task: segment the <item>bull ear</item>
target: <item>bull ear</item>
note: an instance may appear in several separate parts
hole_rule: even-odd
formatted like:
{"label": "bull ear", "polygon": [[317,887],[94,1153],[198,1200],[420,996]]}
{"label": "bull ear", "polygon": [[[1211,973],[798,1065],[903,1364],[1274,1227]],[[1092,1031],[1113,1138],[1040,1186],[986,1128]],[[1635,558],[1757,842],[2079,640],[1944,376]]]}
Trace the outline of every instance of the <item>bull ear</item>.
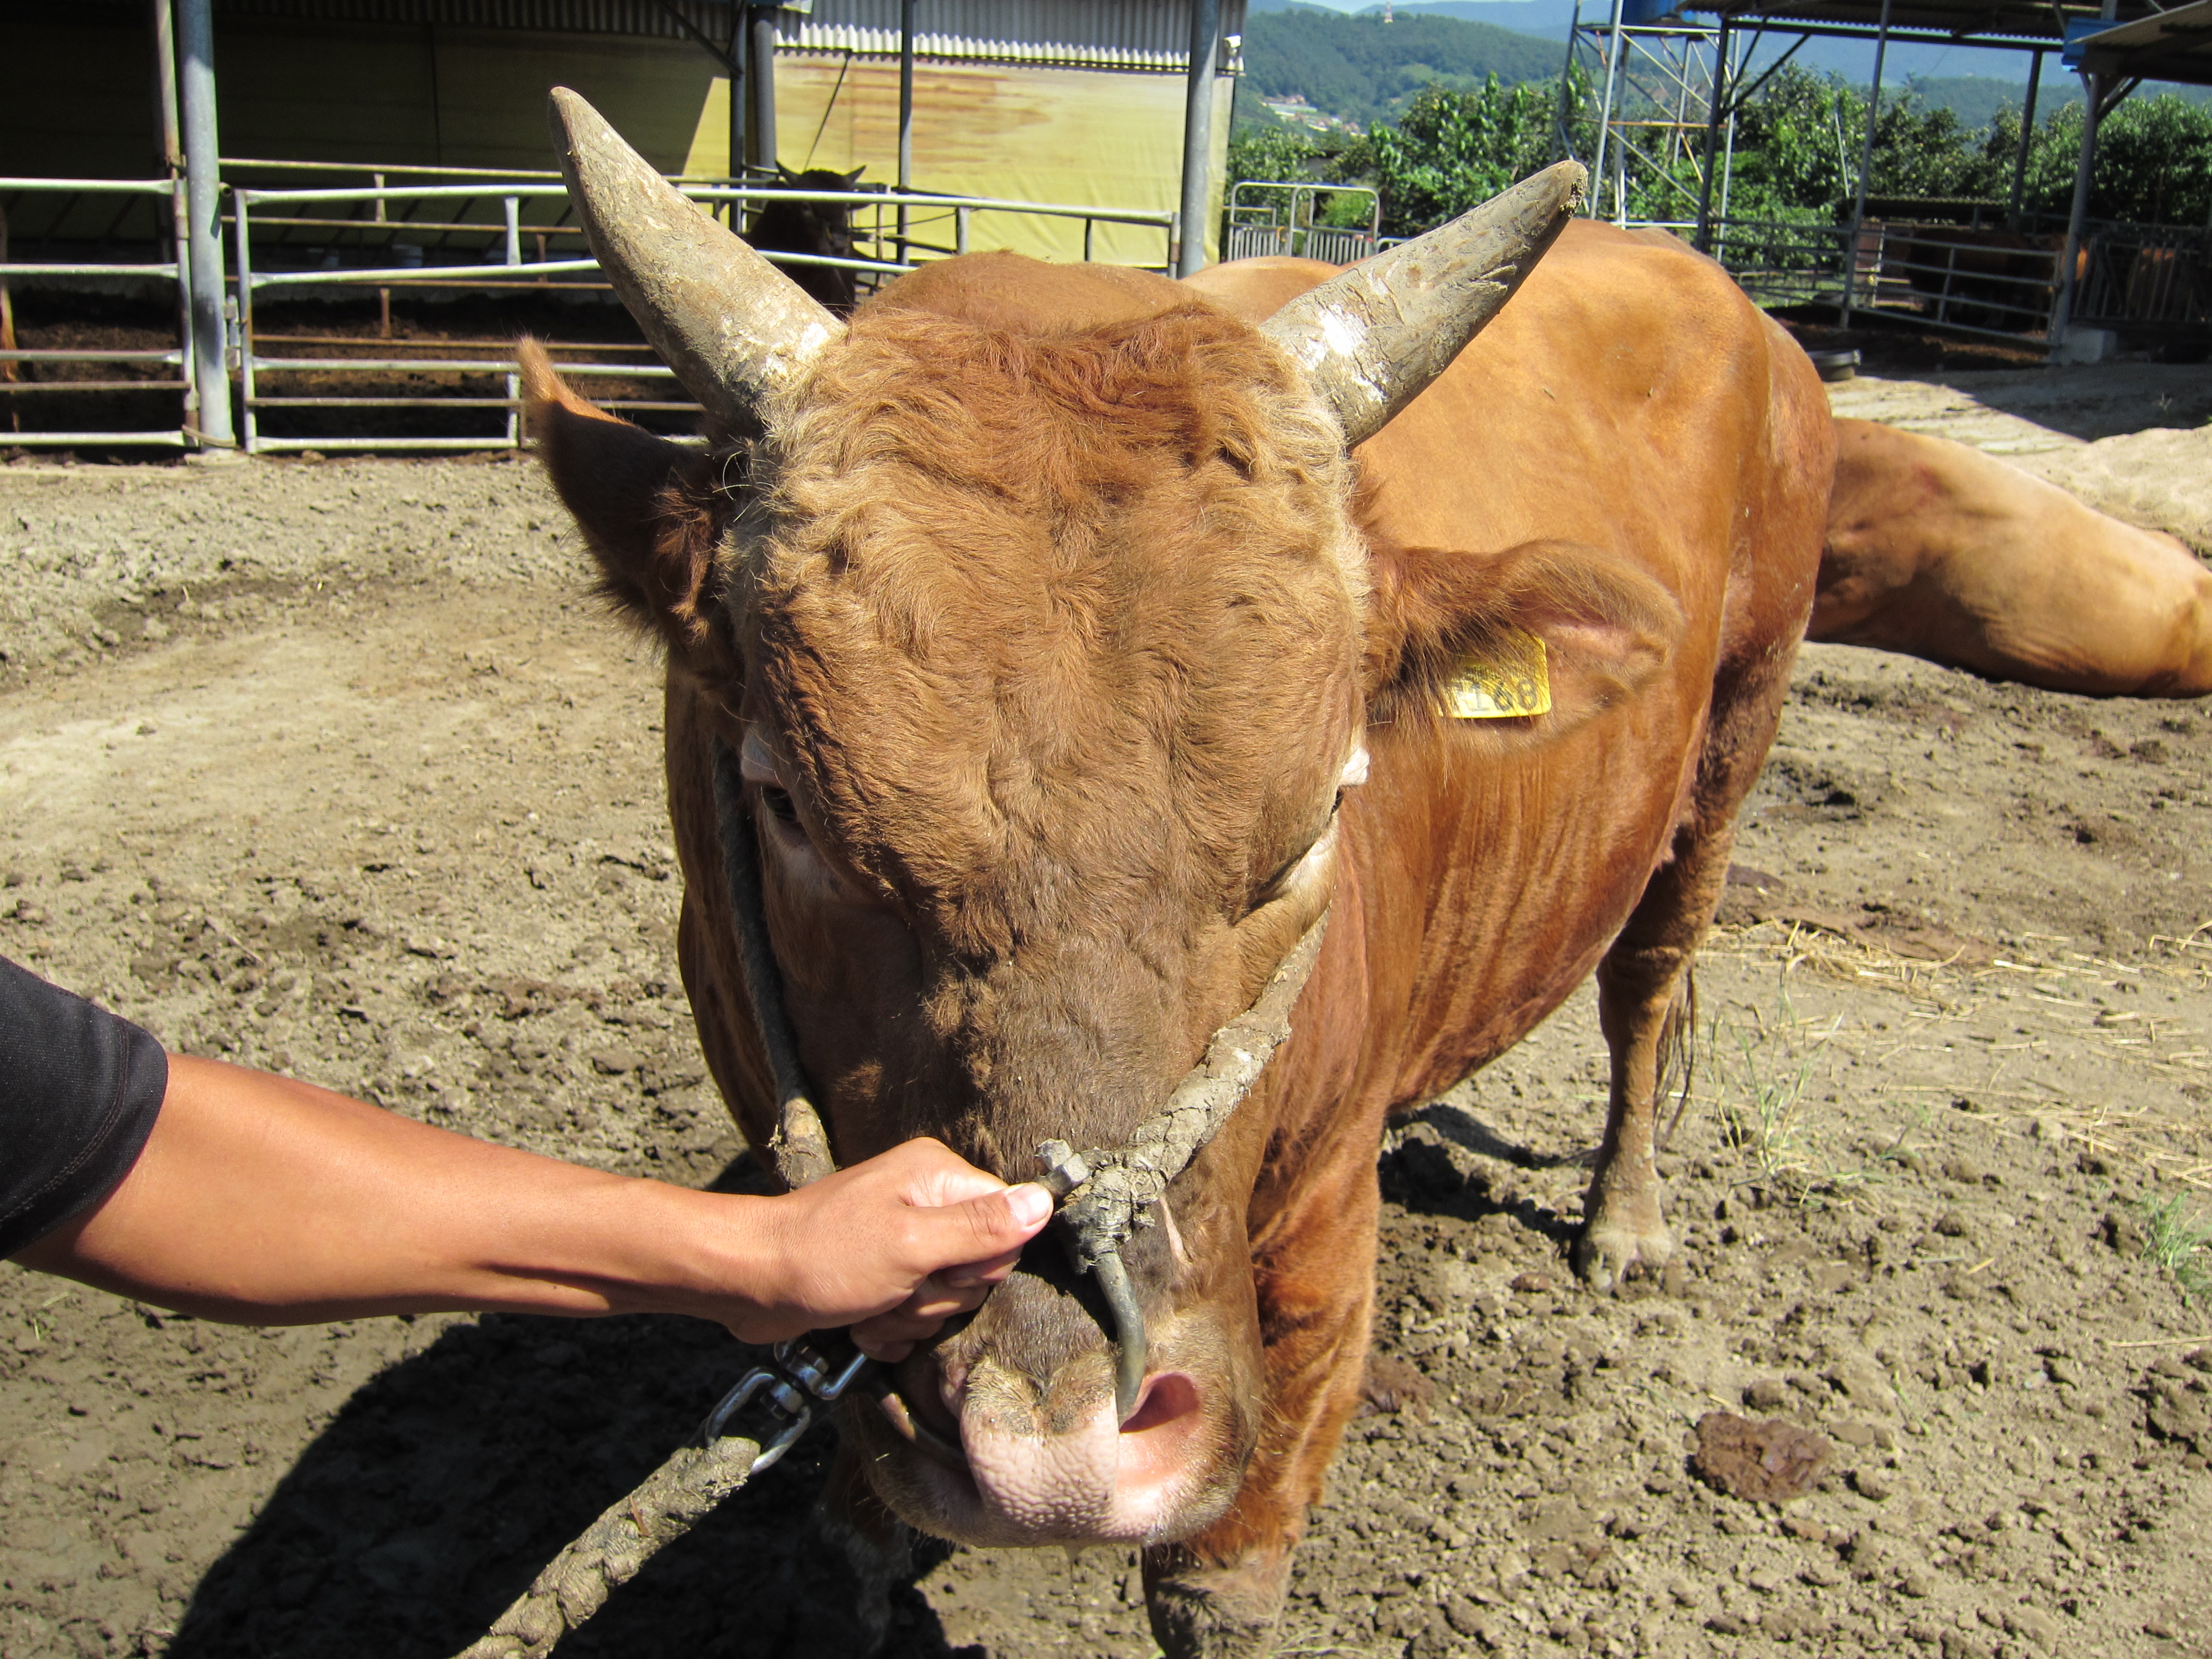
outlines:
{"label": "bull ear", "polygon": [[[1375,549],[1366,651],[1370,721],[1444,720],[1504,736],[1549,742],[1631,697],[1665,667],[1681,644],[1686,623],[1682,606],[1663,586],[1624,556],[1580,544],[1539,540],[1488,555],[1415,548]],[[1504,709],[1525,707],[1532,688],[1545,712],[1521,716]]]}
{"label": "bull ear", "polygon": [[529,427],[556,491],[581,530],[601,572],[600,589],[628,617],[660,635],[679,655],[694,656],[709,644],[709,611],[720,595],[715,552],[731,508],[713,485],[708,458],[597,409],[566,386],[538,343],[525,337],[517,350]]}

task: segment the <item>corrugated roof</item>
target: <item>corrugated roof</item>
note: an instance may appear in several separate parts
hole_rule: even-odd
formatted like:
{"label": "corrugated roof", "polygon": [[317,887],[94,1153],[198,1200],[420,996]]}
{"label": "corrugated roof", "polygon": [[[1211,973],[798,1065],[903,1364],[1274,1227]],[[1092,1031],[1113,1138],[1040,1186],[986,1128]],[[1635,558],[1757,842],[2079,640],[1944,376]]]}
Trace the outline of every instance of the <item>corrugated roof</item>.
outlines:
{"label": "corrugated roof", "polygon": [[[1965,43],[2057,43],[2072,21],[2099,16],[2102,0],[1893,0],[1888,9],[1892,37],[1922,40],[1942,39]],[[1808,27],[1815,32],[1875,33],[1884,9],[1880,0],[1686,0],[1684,9],[1699,15],[1722,15],[1740,28],[1764,24],[1781,35]],[[2162,9],[2156,0],[2116,0],[2117,22],[2156,15]]]}
{"label": "corrugated roof", "polygon": [[[916,51],[926,57],[1180,71],[1188,67],[1191,8],[1189,0],[918,0]],[[815,0],[811,15],[786,10],[778,14],[780,40],[794,49],[895,56],[899,47],[900,0]],[[1223,0],[1221,28],[1228,44],[1221,64],[1225,73],[1242,69],[1232,60],[1244,25],[1245,0]]]}
{"label": "corrugated roof", "polygon": [[[2193,0],[2156,15],[2117,24],[2079,22],[2071,27],[2063,59],[2069,68],[2085,66],[2092,71],[2112,76],[2130,76],[2203,85],[2212,82],[2212,0]],[[2177,167],[2183,158],[2172,158]]]}
{"label": "corrugated roof", "polygon": [[[1182,72],[1187,66],[1192,0],[918,0],[917,52],[935,58]],[[672,7],[712,40],[726,40],[732,29],[730,0],[215,0],[217,15],[277,17],[350,22],[687,38]],[[898,49],[900,0],[815,0],[811,12],[779,11],[779,39],[787,50],[895,56]],[[1222,0],[1223,70],[1237,73],[1237,46],[1244,25],[1246,0]]]}
{"label": "corrugated roof", "polygon": [[[319,21],[686,38],[682,26],[658,0],[214,0],[216,16],[287,17]],[[670,0],[670,3],[711,37],[726,39],[730,31],[730,0]]]}

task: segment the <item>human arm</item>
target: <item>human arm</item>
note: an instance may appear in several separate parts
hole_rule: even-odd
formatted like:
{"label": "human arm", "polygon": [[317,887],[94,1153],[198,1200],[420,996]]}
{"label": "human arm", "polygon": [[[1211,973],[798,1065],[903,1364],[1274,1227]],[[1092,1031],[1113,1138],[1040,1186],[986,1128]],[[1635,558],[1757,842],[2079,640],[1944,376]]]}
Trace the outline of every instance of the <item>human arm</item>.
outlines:
{"label": "human arm", "polygon": [[915,1141],[793,1194],[772,1198],[717,1194],[596,1171],[438,1129],[302,1082],[204,1060],[172,1055],[162,1106],[137,1163],[104,1200],[16,1253],[22,1264],[213,1319],[252,1323],[307,1322],[376,1314],[475,1310],[577,1315],[664,1311],[714,1319],[754,1342],[849,1323],[864,1349],[892,1358],[949,1316],[976,1306],[1049,1213],[1049,1197],[1035,1186],[1009,1189],[933,1141]]}

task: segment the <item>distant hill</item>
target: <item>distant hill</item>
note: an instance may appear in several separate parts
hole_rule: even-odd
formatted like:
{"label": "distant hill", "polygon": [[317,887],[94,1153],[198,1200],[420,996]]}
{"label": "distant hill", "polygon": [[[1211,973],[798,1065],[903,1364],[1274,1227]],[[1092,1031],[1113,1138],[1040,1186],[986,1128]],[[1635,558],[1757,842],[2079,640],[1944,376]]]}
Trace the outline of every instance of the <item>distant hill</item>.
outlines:
{"label": "distant hill", "polygon": [[[1556,76],[1576,6],[1571,0],[1394,0],[1394,22],[1382,25],[1380,6],[1360,0],[1318,4],[1304,0],[1249,0],[1244,48],[1248,72],[1236,100],[1239,118],[1260,117],[1259,100],[1300,92],[1318,110],[1364,125],[1396,117],[1420,87],[1432,82],[1472,86],[1493,71],[1507,82]],[[1968,129],[1984,128],[2001,107],[2018,107],[2025,94],[2025,53],[1893,41],[1886,57],[1885,96],[1915,91],[1927,104],[1951,108]],[[1869,41],[1814,38],[1791,60],[1864,87],[1871,75],[1873,48]],[[2081,97],[2076,77],[2047,70],[2038,94],[2039,117]],[[2192,102],[2212,101],[2212,88],[2152,83],[2136,95],[2175,92]],[[1759,50],[1753,73],[1782,52],[1791,39],[1778,29]],[[1583,0],[1585,19],[1609,11],[1609,0]]]}
{"label": "distant hill", "polygon": [[[2025,96],[2025,84],[1983,76],[1912,76],[1901,88],[1893,83],[1885,85],[1886,98],[1905,91],[1916,95],[1927,106],[1950,108],[1968,130],[1984,128],[2002,108],[2020,109]],[[2063,104],[2081,102],[2081,92],[2075,76],[2047,76],[2038,90],[2038,121]]]}
{"label": "distant hill", "polygon": [[[1476,87],[1492,73],[1507,83],[1545,78],[1559,72],[1562,45],[1489,25],[1431,15],[1401,13],[1388,26],[1376,16],[1350,16],[1302,7],[1248,14],[1243,44],[1246,94],[1276,99],[1299,93],[1316,109],[1364,125],[1395,118],[1426,84]],[[1511,3],[1497,3],[1487,9],[1512,10]]]}

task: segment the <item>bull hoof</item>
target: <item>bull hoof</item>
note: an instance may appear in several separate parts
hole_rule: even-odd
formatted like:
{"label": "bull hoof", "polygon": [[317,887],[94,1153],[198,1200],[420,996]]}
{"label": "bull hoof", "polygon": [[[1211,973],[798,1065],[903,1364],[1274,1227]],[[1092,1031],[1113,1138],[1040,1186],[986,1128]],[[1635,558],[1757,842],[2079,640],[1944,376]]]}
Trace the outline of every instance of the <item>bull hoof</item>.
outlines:
{"label": "bull hoof", "polygon": [[1576,1272],[1593,1290],[1602,1293],[1615,1291],[1622,1281],[1638,1273],[1657,1281],[1674,1255],[1674,1243],[1664,1222],[1656,1217],[1639,1225],[1618,1221],[1600,1207],[1577,1239],[1572,1255]]}
{"label": "bull hoof", "polygon": [[1290,1552],[1227,1567],[1207,1565],[1176,1546],[1146,1550],[1144,1563],[1148,1610],[1153,1635],[1167,1659],[1263,1659],[1273,1652],[1275,1628],[1285,1601],[1290,1568]]}

